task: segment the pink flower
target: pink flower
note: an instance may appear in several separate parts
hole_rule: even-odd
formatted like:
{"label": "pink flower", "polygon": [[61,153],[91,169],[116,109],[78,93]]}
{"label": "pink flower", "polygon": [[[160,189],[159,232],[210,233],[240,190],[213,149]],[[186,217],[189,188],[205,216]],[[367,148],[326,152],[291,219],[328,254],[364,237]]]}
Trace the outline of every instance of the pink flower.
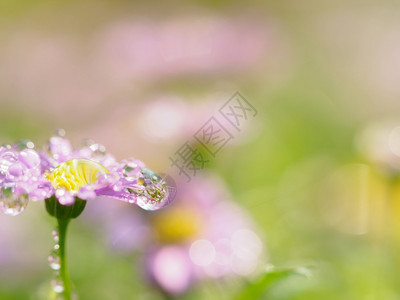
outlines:
{"label": "pink flower", "polygon": [[[168,209],[139,217],[142,223],[139,227],[136,223],[135,228],[146,228],[146,234],[137,239],[141,231],[132,229],[131,234],[119,235],[114,234],[127,229],[125,225],[118,230],[114,221],[107,223],[106,227],[113,227],[112,234],[109,238],[114,242],[112,247],[120,251],[132,251],[140,248],[144,251],[145,261],[145,273],[148,280],[164,292],[173,296],[180,295],[188,291],[193,285],[209,278],[223,278],[233,276],[247,276],[256,270],[263,254],[263,244],[250,218],[243,209],[234,203],[224,184],[215,176],[208,174],[207,177],[195,176],[190,184],[179,183],[177,187],[177,197]],[[115,208],[112,218],[120,220],[121,224],[125,224],[122,219],[130,220],[138,218],[138,212]],[[132,245],[132,238],[142,245]]]}
{"label": "pink flower", "polygon": [[135,204],[146,210],[155,210],[165,205],[169,199],[166,185],[162,178],[152,171],[146,168],[144,163],[138,160],[130,159],[117,162],[114,157],[106,152],[103,145],[91,143],[81,148],[73,149],[69,141],[61,136],[53,136],[44,150],[38,153],[33,148],[33,143],[29,142],[24,145],[25,149],[21,149],[21,144],[0,147],[0,185],[1,191],[0,208],[5,214],[16,215],[22,212],[30,199],[36,201],[55,197],[61,205],[72,205],[77,198],[84,200],[94,199],[98,196],[105,196]]}
{"label": "pink flower", "polygon": [[265,54],[269,54],[271,35],[269,30],[265,30],[266,26],[255,22],[237,20],[233,22],[222,18],[193,18],[161,23],[141,22],[124,22],[114,23],[99,36],[97,49],[101,49],[99,54],[106,70],[111,70],[112,77],[119,76],[121,80],[134,78],[138,80],[184,74],[195,75],[229,73],[247,68],[264,58]]}

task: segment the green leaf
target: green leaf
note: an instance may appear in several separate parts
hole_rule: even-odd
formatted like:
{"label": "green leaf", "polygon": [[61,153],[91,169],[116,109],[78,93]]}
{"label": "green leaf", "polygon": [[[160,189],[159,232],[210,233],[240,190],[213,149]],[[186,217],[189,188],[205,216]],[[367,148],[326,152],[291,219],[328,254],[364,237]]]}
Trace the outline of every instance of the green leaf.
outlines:
{"label": "green leaf", "polygon": [[248,284],[234,299],[237,300],[260,299],[271,286],[277,282],[285,279],[293,275],[299,275],[307,277],[311,274],[310,269],[303,267],[298,268],[275,268],[268,270],[257,279],[253,282]]}

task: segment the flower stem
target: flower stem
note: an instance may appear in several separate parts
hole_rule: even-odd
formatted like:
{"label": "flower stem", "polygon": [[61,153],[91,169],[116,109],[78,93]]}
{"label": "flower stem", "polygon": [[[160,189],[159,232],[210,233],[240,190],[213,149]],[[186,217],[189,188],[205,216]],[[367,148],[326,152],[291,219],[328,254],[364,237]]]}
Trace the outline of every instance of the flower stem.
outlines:
{"label": "flower stem", "polygon": [[71,283],[69,277],[66,256],[66,235],[67,229],[70,219],[68,218],[57,218],[58,223],[59,235],[59,244],[60,266],[60,278],[62,281],[64,286],[64,290],[62,293],[64,300],[70,300],[71,298]]}

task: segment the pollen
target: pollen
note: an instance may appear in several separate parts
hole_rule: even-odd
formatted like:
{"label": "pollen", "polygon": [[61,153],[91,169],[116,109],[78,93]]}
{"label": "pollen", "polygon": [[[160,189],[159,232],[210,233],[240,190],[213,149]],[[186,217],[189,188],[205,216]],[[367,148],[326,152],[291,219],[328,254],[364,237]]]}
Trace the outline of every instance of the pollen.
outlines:
{"label": "pollen", "polygon": [[97,162],[85,159],[73,159],[68,161],[64,162],[59,165],[50,173],[46,174],[47,179],[50,181],[55,189],[64,188],[71,192],[78,192],[80,188],[81,188],[87,185],[95,183],[101,174],[109,173],[108,169],[103,166]]}

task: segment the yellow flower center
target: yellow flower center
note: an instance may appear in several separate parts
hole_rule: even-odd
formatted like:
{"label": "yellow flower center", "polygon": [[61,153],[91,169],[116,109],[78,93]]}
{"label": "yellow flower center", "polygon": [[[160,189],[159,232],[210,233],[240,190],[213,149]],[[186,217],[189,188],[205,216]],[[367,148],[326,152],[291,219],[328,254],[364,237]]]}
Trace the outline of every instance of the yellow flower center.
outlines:
{"label": "yellow flower center", "polygon": [[179,243],[184,242],[190,240],[194,238],[198,235],[200,231],[202,226],[201,221],[198,214],[193,210],[189,208],[185,207],[175,207],[167,210],[154,216],[153,221],[153,228],[155,236],[160,242],[167,243]]}
{"label": "yellow flower center", "polygon": [[89,184],[95,183],[100,175],[104,174],[109,172],[105,167],[98,163],[90,160],[84,159],[73,159],[62,163],[55,168],[52,172],[45,175],[49,180],[52,184],[54,188],[64,188],[69,191],[74,192],[78,192],[80,188]]}

